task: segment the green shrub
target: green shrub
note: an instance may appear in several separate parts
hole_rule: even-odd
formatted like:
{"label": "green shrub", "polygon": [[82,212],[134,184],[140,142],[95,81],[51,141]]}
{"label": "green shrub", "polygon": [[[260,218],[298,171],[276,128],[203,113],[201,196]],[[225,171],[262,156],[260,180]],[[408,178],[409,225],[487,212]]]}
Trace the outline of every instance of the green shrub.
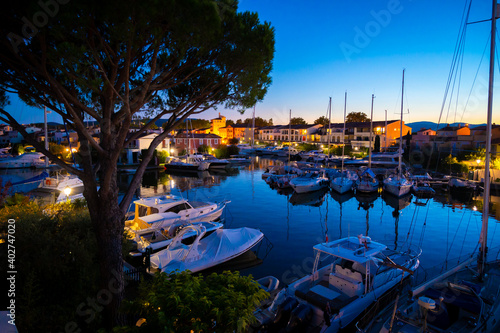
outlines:
{"label": "green shrub", "polygon": [[[95,237],[87,208],[80,202],[69,204],[60,204],[42,208],[32,201],[18,197],[11,199],[6,199],[7,204],[0,210],[0,234],[4,245],[10,244],[7,232],[10,218],[15,220],[15,238],[14,243],[16,251],[15,266],[16,271],[16,326],[20,332],[63,332],[67,323],[73,321],[77,322],[82,319],[77,316],[77,307],[89,297],[96,297],[98,281],[97,248]],[[7,251],[1,250],[0,257],[1,262],[7,263]],[[90,324],[89,330],[94,330],[100,323],[97,319]]]}
{"label": "green shrub", "polygon": [[175,274],[156,273],[152,282],[141,282],[138,298],[131,302],[125,302],[124,307],[126,313],[135,318],[144,318],[145,322],[139,327],[118,327],[114,329],[114,333],[137,332],[243,332],[254,319],[253,313],[260,302],[270,296],[249,276],[240,276],[239,272],[232,272],[226,271],[221,274],[213,273],[206,277],[200,275],[195,276],[185,271]]}

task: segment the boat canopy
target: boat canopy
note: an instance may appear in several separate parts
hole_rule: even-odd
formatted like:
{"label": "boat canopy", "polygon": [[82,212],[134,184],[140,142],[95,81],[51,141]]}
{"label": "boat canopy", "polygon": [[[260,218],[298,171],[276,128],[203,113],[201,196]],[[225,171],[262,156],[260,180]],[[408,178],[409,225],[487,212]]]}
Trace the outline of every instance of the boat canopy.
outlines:
{"label": "boat canopy", "polygon": [[367,174],[373,178],[376,178],[376,176],[370,168],[366,168],[360,175],[360,177],[366,174]]}
{"label": "boat canopy", "polygon": [[359,263],[365,263],[371,260],[374,256],[383,251],[388,247],[380,243],[371,241],[369,237],[362,237],[350,237],[326,243],[321,243],[314,246],[314,250],[333,256]]}
{"label": "boat canopy", "polygon": [[153,206],[161,204],[165,204],[169,203],[178,202],[183,199],[181,197],[173,195],[165,195],[160,197],[142,198],[133,202],[136,204],[147,206]]}
{"label": "boat canopy", "polygon": [[171,219],[180,218],[180,215],[177,214],[172,212],[167,212],[165,213],[157,213],[144,216],[140,217],[141,220],[149,224],[162,221],[166,219]]}

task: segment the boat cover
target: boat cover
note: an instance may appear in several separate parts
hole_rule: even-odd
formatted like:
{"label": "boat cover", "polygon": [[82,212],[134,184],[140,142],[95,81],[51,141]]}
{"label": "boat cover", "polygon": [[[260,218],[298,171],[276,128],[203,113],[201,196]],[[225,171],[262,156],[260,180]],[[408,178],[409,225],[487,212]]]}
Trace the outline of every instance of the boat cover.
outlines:
{"label": "boat cover", "polygon": [[372,177],[372,178],[376,178],[376,176],[370,168],[366,168],[360,175],[360,177],[366,174]]}
{"label": "boat cover", "polygon": [[374,256],[387,248],[385,245],[380,243],[371,241],[362,243],[358,237],[349,237],[327,243],[321,243],[314,246],[313,248],[318,251],[334,256],[360,263],[364,263],[369,260]]}
{"label": "boat cover", "polygon": [[190,245],[185,245],[180,242],[174,242],[166,249],[157,253],[151,257],[151,264],[164,272],[170,273],[176,270],[188,270],[195,272],[214,266],[233,258],[245,252],[258,243],[264,237],[263,233],[256,229],[248,228],[247,227],[235,229],[219,229],[201,240],[202,234]]}

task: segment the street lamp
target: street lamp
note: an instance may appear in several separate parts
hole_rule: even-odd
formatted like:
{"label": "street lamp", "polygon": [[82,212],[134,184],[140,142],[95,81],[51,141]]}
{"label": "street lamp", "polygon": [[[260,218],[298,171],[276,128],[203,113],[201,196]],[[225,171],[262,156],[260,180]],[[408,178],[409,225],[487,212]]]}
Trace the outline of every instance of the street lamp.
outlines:
{"label": "street lamp", "polygon": [[65,187],[63,191],[66,196],[66,199],[69,200],[69,196],[71,192],[71,188],[67,186],[68,187]]}

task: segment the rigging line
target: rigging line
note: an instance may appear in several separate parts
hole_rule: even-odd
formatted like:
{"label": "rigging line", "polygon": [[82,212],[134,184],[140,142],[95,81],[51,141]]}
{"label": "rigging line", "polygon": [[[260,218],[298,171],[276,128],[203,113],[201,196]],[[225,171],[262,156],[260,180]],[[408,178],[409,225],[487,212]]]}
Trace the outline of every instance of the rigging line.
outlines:
{"label": "rigging line", "polygon": [[458,234],[458,232],[460,228],[462,222],[466,212],[465,210],[463,214],[462,213],[462,218],[461,218],[459,223],[455,232],[455,234],[449,247],[448,248],[447,257],[446,255],[447,259],[450,252],[451,252],[451,248]]}
{"label": "rigging line", "polygon": [[[462,43],[462,55],[460,59],[459,65],[459,69],[457,74],[458,76],[458,85],[456,95],[455,106],[454,119],[454,123],[456,122],[458,106],[460,93],[461,84],[462,72],[463,74],[464,55],[465,43],[466,42]],[[464,35],[464,42],[465,40],[465,33]],[[450,105],[451,103],[451,97],[450,99]]]}
{"label": "rigging line", "polygon": [[446,103],[447,96],[449,92],[450,85],[453,79],[456,63],[460,53],[461,46],[464,41],[464,37],[466,29],[466,23],[468,20],[469,15],[471,6],[471,2],[470,1],[466,15],[465,12],[465,7],[464,9],[464,13],[462,17],[462,21],[461,25],[462,27],[457,38],[455,49],[449,74],[445,90],[445,94],[443,100],[440,114],[436,130],[436,132],[439,127],[443,113]]}
{"label": "rigging line", "polygon": [[[466,229],[464,233],[464,237],[461,248],[459,254],[459,259],[462,255],[462,253],[466,238],[470,223],[473,215],[471,211],[471,213],[467,225]],[[457,264],[461,261],[459,260],[458,260]]]}
{"label": "rigging line", "polygon": [[[464,8],[461,23],[461,28],[457,37],[457,40],[455,45],[455,49],[450,67],[449,74],[441,107],[441,109],[437,124],[436,125],[436,131],[438,130],[440,125],[446,103],[446,99],[448,94],[450,83],[452,79],[456,60],[458,53],[461,44],[464,39],[463,37],[465,33],[466,28],[466,24],[468,20],[470,12],[471,4],[471,0],[467,6],[467,1],[464,5]],[[433,145],[431,145],[431,149],[430,156],[432,156],[434,150],[434,146],[436,142],[436,135],[433,139]],[[431,161],[431,157],[428,160],[426,169],[429,169]],[[438,149],[438,160],[439,162],[440,152]],[[436,172],[438,165],[436,162]]]}
{"label": "rigging line", "polygon": [[[461,69],[462,69],[461,65],[463,62],[464,53],[465,35],[465,29],[464,29],[457,53],[457,55],[455,65],[455,69],[452,75],[453,79],[452,78],[453,83],[451,89],[448,105],[446,117],[446,121],[444,122],[448,123],[448,119],[453,99],[455,92],[455,86],[457,83],[457,79],[458,81],[458,87],[460,84],[460,80],[458,79],[461,73]],[[460,88],[457,88],[457,92],[456,93],[458,99],[459,89]],[[456,109],[455,111],[455,118],[456,116]]]}
{"label": "rigging line", "polygon": [[421,248],[423,243],[424,235],[425,233],[427,220],[429,209],[430,204],[429,203],[430,199],[427,199],[427,207],[426,214],[424,219],[424,223],[423,223],[418,246]]}
{"label": "rigging line", "polygon": [[[402,246],[405,246],[407,241],[410,240],[408,245],[409,247],[413,244],[412,243],[413,236],[410,237],[410,234],[412,234],[412,228],[413,226],[413,229],[416,224],[413,223],[416,221],[418,214],[418,210],[419,206],[415,205],[415,209],[411,220],[407,235],[407,239],[405,241]],[[414,230],[413,231],[414,233]]]}
{"label": "rigging line", "polygon": [[463,109],[461,119],[460,117],[460,122],[462,122],[468,104],[473,91],[473,89],[474,87],[479,74],[479,71],[481,67],[481,65],[485,57],[486,53],[486,52],[488,49],[490,39],[488,38],[485,45],[482,56],[472,83],[470,91]]}

